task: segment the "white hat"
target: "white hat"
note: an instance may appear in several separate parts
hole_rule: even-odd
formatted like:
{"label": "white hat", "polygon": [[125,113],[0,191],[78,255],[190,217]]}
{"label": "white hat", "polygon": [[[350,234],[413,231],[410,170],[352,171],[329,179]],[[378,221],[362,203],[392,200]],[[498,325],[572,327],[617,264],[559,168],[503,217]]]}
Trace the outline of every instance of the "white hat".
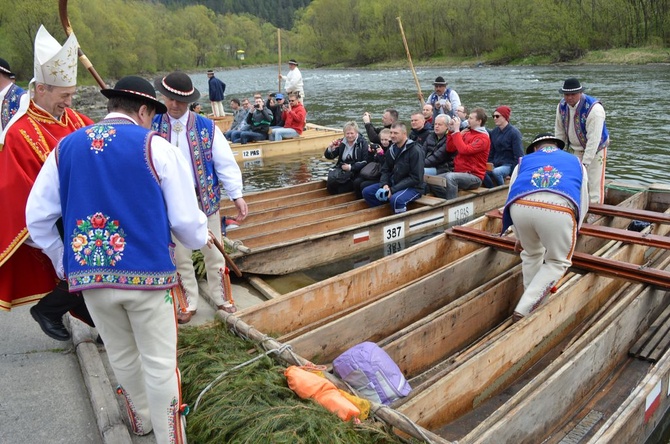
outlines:
{"label": "white hat", "polygon": [[59,87],[65,87],[76,86],[78,59],[78,42],[73,32],[62,47],[45,28],[41,25],[35,38],[34,53],[34,79],[36,82]]}

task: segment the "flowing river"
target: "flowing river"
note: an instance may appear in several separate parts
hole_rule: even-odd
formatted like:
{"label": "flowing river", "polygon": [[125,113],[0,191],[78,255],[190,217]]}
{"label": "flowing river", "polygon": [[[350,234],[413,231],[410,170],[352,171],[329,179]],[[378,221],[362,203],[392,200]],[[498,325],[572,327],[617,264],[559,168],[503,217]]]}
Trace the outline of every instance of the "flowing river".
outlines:
{"label": "flowing river", "polygon": [[[526,146],[538,132],[553,131],[556,106],[561,97],[558,91],[566,77],[578,77],[586,89],[586,93],[600,99],[606,110],[611,143],[608,153],[607,177],[642,184],[667,181],[666,171],[670,156],[667,146],[670,136],[670,120],[667,113],[670,108],[670,68],[666,65],[618,66],[574,66],[435,68],[417,68],[416,73],[426,99],[430,93],[435,76],[443,76],[468,108],[483,107],[489,116],[486,126],[491,130],[494,126],[490,116],[497,105],[507,105],[512,108],[511,123],[521,131]],[[302,68],[309,122],[340,128],[347,121],[354,120],[362,127],[362,115],[366,110],[372,114],[374,126],[381,126],[381,114],[385,108],[397,108],[400,119],[409,125],[409,115],[420,108],[415,83],[410,69],[381,70],[377,69],[314,69]],[[325,177],[332,162],[322,158],[321,153],[309,155],[289,156],[259,164],[242,165],[246,192],[288,185]],[[265,95],[278,89],[277,66],[220,71],[216,75],[227,84],[226,97],[251,97],[255,91]],[[195,85],[204,93],[208,92],[205,71],[192,75]]]}

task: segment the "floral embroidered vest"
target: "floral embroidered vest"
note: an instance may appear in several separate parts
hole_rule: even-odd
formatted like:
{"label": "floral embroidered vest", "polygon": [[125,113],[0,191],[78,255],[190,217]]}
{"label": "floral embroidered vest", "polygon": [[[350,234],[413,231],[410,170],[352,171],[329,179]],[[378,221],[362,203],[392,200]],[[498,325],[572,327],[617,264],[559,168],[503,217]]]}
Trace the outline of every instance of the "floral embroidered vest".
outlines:
{"label": "floral embroidered vest", "polygon": [[507,200],[503,212],[503,234],[512,223],[509,206],[517,200],[533,193],[542,191],[558,194],[569,200],[576,209],[576,220],[580,219],[581,186],[583,178],[581,163],[577,157],[556,147],[547,147],[521,158],[516,179],[510,188]]}
{"label": "floral embroidered vest", "polygon": [[64,266],[71,291],[98,288],[160,289],[172,287],[176,282],[176,264],[168,219],[159,182],[151,158],[150,141],[156,134],[125,119],[107,119],[82,129],[63,139],[57,148],[57,155],[64,228]]}
{"label": "floral embroidered vest", "polygon": [[20,97],[26,92],[21,88],[15,84],[10,86],[2,101],[2,104],[0,110],[0,115],[1,127],[4,128],[12,117],[16,114],[20,104]]}
{"label": "floral embroidered vest", "polygon": [[[196,192],[201,209],[208,217],[219,210],[219,206],[221,191],[212,156],[212,150],[214,134],[214,121],[190,111],[186,127],[186,135],[190,147],[191,161],[196,179]],[[172,130],[167,114],[154,116],[152,129],[158,132],[160,136],[169,141]]]}
{"label": "floral embroidered vest", "polygon": [[[587,140],[586,127],[586,121],[593,105],[601,102],[596,99],[585,94],[582,94],[582,98],[578,104],[575,112],[573,125],[577,136],[582,147],[586,147]],[[567,135],[570,126],[569,117],[569,107],[563,98],[559,105],[559,110],[563,127]],[[598,152],[607,147],[609,143],[609,134],[605,123],[603,123],[603,129],[597,151]]]}

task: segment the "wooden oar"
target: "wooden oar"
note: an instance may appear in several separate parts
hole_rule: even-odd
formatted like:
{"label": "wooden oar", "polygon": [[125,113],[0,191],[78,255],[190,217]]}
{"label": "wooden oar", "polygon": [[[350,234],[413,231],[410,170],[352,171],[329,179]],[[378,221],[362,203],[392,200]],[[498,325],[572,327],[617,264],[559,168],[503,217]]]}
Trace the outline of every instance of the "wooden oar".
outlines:
{"label": "wooden oar", "polygon": [[278,77],[278,92],[281,92],[282,77],[281,76],[281,35],[280,28],[277,28],[278,53],[278,72],[279,76]]}
{"label": "wooden oar", "polygon": [[[78,55],[79,59],[96,81],[101,89],[106,89],[107,85],[97,72],[90,61],[80,48],[78,48]],[[73,31],[68,17],[67,8],[67,0],[59,0],[59,18],[67,36],[69,36]]]}
{"label": "wooden oar", "polygon": [[415,82],[418,92],[418,96],[420,103],[421,108],[424,104],[424,98],[421,89],[419,81],[414,68],[409,49],[407,41],[405,35],[400,17],[397,17],[404,45],[410,66]]}

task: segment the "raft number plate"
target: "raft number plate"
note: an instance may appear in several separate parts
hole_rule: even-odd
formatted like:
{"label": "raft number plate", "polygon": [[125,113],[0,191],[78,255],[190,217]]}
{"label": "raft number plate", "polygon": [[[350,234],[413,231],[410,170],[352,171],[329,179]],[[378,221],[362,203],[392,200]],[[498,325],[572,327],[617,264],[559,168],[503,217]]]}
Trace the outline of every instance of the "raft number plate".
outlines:
{"label": "raft number plate", "polygon": [[383,227],[383,239],[384,243],[396,241],[405,237],[405,231],[403,222],[395,224],[389,225]]}
{"label": "raft number plate", "polygon": [[251,158],[260,157],[262,156],[262,149],[258,148],[259,149],[245,150],[242,153],[243,159],[247,159]]}
{"label": "raft number plate", "polygon": [[456,206],[449,209],[448,213],[448,222],[450,225],[455,223],[460,224],[465,222],[474,215],[474,202],[470,202],[462,205]]}

